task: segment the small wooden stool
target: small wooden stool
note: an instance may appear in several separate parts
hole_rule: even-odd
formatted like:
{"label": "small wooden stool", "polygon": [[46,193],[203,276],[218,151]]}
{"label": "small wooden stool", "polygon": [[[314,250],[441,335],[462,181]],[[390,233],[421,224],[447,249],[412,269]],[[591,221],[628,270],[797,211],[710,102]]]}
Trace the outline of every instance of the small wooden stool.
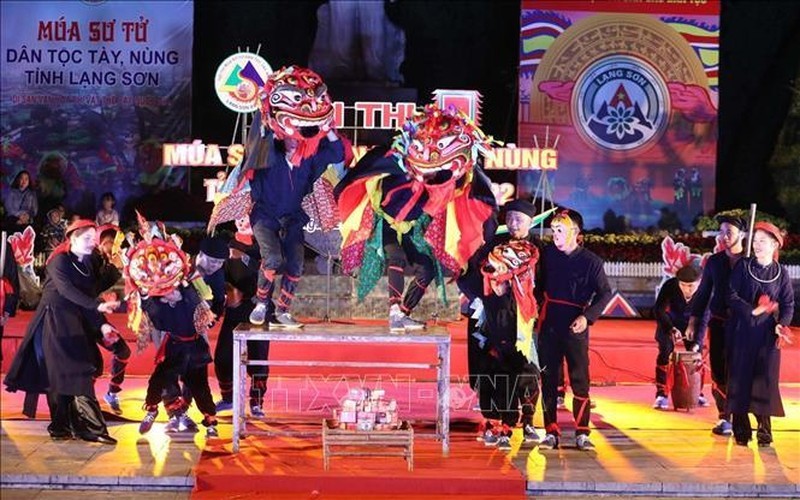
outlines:
{"label": "small wooden stool", "polygon": [[413,472],[413,449],[414,435],[412,426],[407,421],[403,421],[398,429],[365,431],[341,429],[334,425],[333,421],[329,419],[324,419],[322,424],[323,430],[323,453],[324,469],[329,470],[331,456],[403,456],[407,462],[407,469]]}

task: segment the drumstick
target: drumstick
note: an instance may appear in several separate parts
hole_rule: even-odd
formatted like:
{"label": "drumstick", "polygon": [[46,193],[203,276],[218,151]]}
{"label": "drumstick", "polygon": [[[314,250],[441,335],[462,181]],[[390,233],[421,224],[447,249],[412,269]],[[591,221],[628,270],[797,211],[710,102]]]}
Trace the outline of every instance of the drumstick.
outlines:
{"label": "drumstick", "polygon": [[750,258],[751,254],[751,249],[753,237],[754,233],[753,228],[755,222],[756,212],[756,204],[752,202],[750,209],[750,217],[748,229],[748,233],[746,253],[746,257]]}

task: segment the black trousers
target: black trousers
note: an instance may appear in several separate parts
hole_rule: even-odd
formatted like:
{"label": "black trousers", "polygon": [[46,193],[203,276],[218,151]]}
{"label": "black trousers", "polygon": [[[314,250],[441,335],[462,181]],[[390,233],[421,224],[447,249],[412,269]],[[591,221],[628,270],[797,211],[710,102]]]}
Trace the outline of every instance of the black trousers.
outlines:
{"label": "black trousers", "polygon": [[467,346],[468,368],[469,381],[470,387],[473,391],[478,392],[479,388],[480,377],[489,374],[489,367],[491,363],[486,349],[480,347],[480,340],[472,334],[478,330],[476,319],[468,318],[467,323]]}
{"label": "black trousers", "polygon": [[92,441],[95,436],[108,435],[108,430],[98,402],[95,396],[54,394],[50,393],[47,398],[51,416],[51,422],[48,426],[48,433],[55,438],[67,438],[73,435],[79,438]]}
{"label": "black trousers", "polygon": [[[500,419],[502,423],[513,428],[519,421],[524,425],[532,424],[536,405],[539,397],[539,371],[535,364],[529,363],[523,354],[518,351],[511,345],[504,349],[495,349],[492,354],[486,353],[485,373],[477,374],[477,388],[482,415],[488,419]],[[520,405],[522,410],[520,415]]]}
{"label": "black trousers", "polygon": [[167,342],[165,359],[158,364],[149,379],[145,402],[145,406],[148,411],[156,408],[163,397],[164,404],[170,416],[186,411],[187,404],[184,400],[178,382],[179,378],[191,393],[198,408],[205,416],[204,423],[208,423],[216,413],[215,406],[208,382],[207,364],[211,361],[208,346],[203,338],[198,338],[185,343],[174,339],[163,339]]}
{"label": "black trousers", "polygon": [[[233,402],[233,330],[239,323],[248,322],[249,315],[255,304],[250,300],[244,300],[235,308],[226,308],[225,315],[220,330],[214,354],[214,369],[219,385],[223,401]],[[263,399],[266,391],[269,372],[269,366],[248,366],[247,371],[251,378],[250,393],[250,405],[263,406]],[[252,360],[267,360],[269,352],[269,341],[247,341],[248,358]]]}
{"label": "black trousers", "polygon": [[542,392],[543,414],[546,432],[560,436],[560,429],[557,422],[557,400],[559,389],[559,368],[566,358],[568,374],[573,394],[573,414],[576,424],[576,435],[590,433],[589,426],[591,410],[589,396],[589,382],[588,329],[580,334],[573,334],[566,327],[561,331],[544,327],[538,338],[539,357],[542,368]]}
{"label": "black trousers", "polygon": [[[752,428],[749,414],[742,414],[734,413],[732,416],[732,424],[734,437],[737,442],[749,442],[752,438]],[[758,425],[756,434],[758,443],[769,443],[773,442],[771,428],[771,417],[768,415],[755,415],[756,420]]]}
{"label": "black trousers", "polygon": [[717,317],[712,317],[709,322],[708,327],[709,337],[709,358],[711,374],[711,378],[713,383],[712,393],[720,420],[729,418],[726,408],[727,400],[727,383],[728,373],[725,330],[725,320]]}
{"label": "black trousers", "polygon": [[[405,235],[402,240],[402,244],[398,242],[397,232],[388,224],[383,223],[383,248],[387,261],[387,274],[389,290],[389,304],[400,304],[403,311],[408,314],[413,310],[423,297],[428,286],[435,276],[434,262],[431,257],[417,250],[412,243],[409,235]],[[407,264],[411,266],[413,271],[413,278],[404,292],[404,271]]]}

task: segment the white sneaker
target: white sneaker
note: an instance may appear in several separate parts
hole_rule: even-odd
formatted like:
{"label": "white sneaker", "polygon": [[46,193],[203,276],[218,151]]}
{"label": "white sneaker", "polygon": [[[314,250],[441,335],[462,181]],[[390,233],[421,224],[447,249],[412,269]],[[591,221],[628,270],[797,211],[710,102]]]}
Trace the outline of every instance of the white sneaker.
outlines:
{"label": "white sneaker", "polygon": [[186,413],[182,413],[182,414],[178,416],[178,428],[179,432],[198,432],[198,426]]}
{"label": "white sneaker", "polygon": [[116,393],[107,392],[103,398],[106,403],[108,403],[113,412],[118,415],[122,413],[122,410],[120,405],[120,401]]}
{"label": "white sneaker", "polygon": [[653,404],[653,408],[655,409],[662,410],[667,410],[668,408],[668,398],[665,396],[657,396]]}
{"label": "white sneaker", "polygon": [[579,450],[586,451],[594,450],[595,448],[593,444],[590,440],[588,435],[581,434],[576,437],[576,446]]}
{"label": "white sneaker", "polygon": [[491,429],[487,429],[483,434],[483,438],[484,446],[488,447],[497,446],[500,437],[499,433]]}
{"label": "white sneaker", "polygon": [[178,415],[175,415],[170,418],[165,427],[164,430],[165,433],[175,433],[180,432],[180,421]]}
{"label": "white sneaker", "polygon": [[537,432],[535,427],[531,424],[526,424],[523,428],[523,434],[524,442],[529,443],[533,442],[534,443],[539,443],[540,439]]}
{"label": "white sneaker", "polygon": [[278,328],[291,329],[297,329],[301,328],[305,325],[295,320],[289,312],[283,312],[277,314],[274,320],[270,320],[270,327]]}
{"label": "white sneaker", "polygon": [[502,435],[498,438],[497,443],[497,449],[507,451],[512,449],[512,447],[510,441],[510,436],[504,435]]}
{"label": "white sneaker", "polygon": [[265,418],[265,413],[261,407],[262,406],[256,405],[251,405],[250,408],[250,413],[253,418]]}
{"label": "white sneaker", "polygon": [[149,432],[153,425],[158,414],[158,409],[152,411],[148,411],[140,424],[139,429],[139,433],[142,434]]}
{"label": "white sneaker", "polygon": [[267,308],[266,307],[266,303],[258,302],[253,310],[250,314],[249,318],[249,322],[254,325],[261,325],[265,323],[266,317]]}
{"label": "white sneaker", "polygon": [[390,331],[400,332],[407,331],[416,331],[425,329],[426,327],[425,323],[413,319],[404,313],[403,313],[398,304],[391,305],[389,317]]}
{"label": "white sneaker", "polygon": [[558,437],[554,434],[547,433],[544,438],[540,441],[539,446],[540,449],[556,449],[559,445],[559,441]]}

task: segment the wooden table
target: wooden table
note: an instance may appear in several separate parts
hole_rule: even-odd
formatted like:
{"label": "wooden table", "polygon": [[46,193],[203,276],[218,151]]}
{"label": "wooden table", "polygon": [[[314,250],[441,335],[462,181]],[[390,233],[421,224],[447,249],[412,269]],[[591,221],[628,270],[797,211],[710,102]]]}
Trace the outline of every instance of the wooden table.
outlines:
{"label": "wooden table", "polygon": [[399,428],[390,430],[378,430],[366,431],[343,429],[338,428],[332,420],[324,419],[322,426],[323,458],[324,470],[330,470],[330,456],[352,456],[356,457],[385,456],[400,456],[406,459],[408,471],[413,471],[414,466],[413,451],[414,434],[412,426],[407,421],[403,421]]}
{"label": "wooden table", "polygon": [[[318,367],[427,369],[437,368],[436,438],[441,440],[443,455],[449,454],[450,347],[451,341],[449,332],[444,327],[431,327],[425,330],[402,333],[389,332],[388,325],[376,326],[328,324],[307,325],[301,329],[290,330],[282,329],[270,330],[266,328],[243,323],[236,327],[233,333],[233,451],[238,452],[241,437],[246,434],[246,414],[245,410],[247,375],[247,366],[295,366]],[[433,345],[437,346],[437,361],[431,364],[376,361],[353,361],[345,360],[325,361],[309,359],[303,360],[249,360],[247,353],[247,341],[294,342],[307,343],[385,344],[400,345],[418,344]],[[310,354],[315,350],[305,350]]]}

